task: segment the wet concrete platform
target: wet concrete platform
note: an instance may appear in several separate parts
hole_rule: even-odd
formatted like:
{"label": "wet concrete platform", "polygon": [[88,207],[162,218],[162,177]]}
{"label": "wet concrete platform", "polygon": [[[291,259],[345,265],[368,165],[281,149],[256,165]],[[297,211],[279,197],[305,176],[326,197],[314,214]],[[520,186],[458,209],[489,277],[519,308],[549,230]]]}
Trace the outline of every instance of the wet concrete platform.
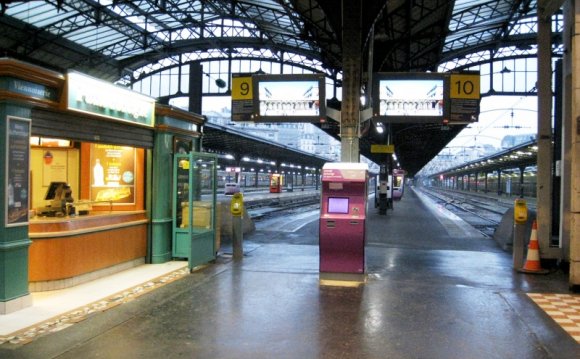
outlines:
{"label": "wet concrete platform", "polygon": [[0,348],[0,358],[503,358],[580,358],[580,345],[528,297],[527,293],[568,293],[567,274],[557,270],[543,276],[520,274],[512,269],[511,254],[502,251],[493,239],[483,237],[440,208],[431,207],[410,189],[387,216],[379,216],[371,205],[366,252],[368,278],[366,284],[356,288],[320,286],[318,269],[318,224],[315,215],[302,217],[300,225],[280,231],[280,219],[257,224],[255,233],[245,236],[245,258],[241,261],[233,261],[224,245],[224,252],[215,263],[126,303],[107,310],[55,333],[41,336],[26,345],[3,344]]}

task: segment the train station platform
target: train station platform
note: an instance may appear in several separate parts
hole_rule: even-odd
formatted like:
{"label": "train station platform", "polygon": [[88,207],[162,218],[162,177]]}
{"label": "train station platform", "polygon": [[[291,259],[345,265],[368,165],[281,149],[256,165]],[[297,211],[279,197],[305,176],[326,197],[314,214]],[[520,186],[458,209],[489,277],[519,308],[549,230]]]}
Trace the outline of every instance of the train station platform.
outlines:
{"label": "train station platform", "polygon": [[[511,254],[504,251],[491,239],[482,236],[456,217],[410,189],[386,216],[379,216],[370,202],[366,251],[367,281],[358,287],[321,286],[319,282],[318,222],[315,210],[290,218],[276,218],[257,223],[255,232],[244,237],[245,257],[235,262],[227,251],[227,242],[217,261],[188,274],[184,262],[169,262],[161,273],[136,273],[104,282],[103,289],[131,278],[138,281],[112,294],[94,293],[93,303],[54,316],[7,336],[2,331],[9,322],[23,320],[23,311],[0,317],[0,358],[358,358],[580,358],[579,298],[568,291],[567,274],[555,269],[546,275],[521,274],[513,270]],[[69,294],[58,297],[63,301],[71,299]]]}

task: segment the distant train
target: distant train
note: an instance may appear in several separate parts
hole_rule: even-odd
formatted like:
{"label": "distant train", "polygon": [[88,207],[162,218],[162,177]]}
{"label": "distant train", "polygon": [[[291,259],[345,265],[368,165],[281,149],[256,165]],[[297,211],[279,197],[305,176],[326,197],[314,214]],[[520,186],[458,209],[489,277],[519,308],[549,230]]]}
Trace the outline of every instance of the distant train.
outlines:
{"label": "distant train", "polygon": [[236,193],[240,192],[240,184],[236,182],[226,182],[224,188],[224,194],[228,195],[232,195]]}
{"label": "distant train", "polygon": [[[279,193],[289,188],[288,186],[296,187],[309,186],[316,186],[316,179],[314,174],[298,175],[280,174],[264,172],[243,171],[235,173],[230,171],[222,170],[218,170],[217,175],[217,189],[223,189],[223,193],[228,195],[248,189],[261,189],[268,190],[272,193]],[[207,174],[206,170],[202,170],[202,189],[210,189],[209,179],[211,177]]]}
{"label": "distant train", "polygon": [[392,179],[393,187],[393,200],[401,200],[403,196],[405,188],[405,179],[406,171],[400,169],[397,169],[393,170],[393,181]]}
{"label": "distant train", "polygon": [[537,170],[536,166],[531,166],[526,168],[522,177],[518,169],[511,170],[503,170],[501,174],[501,179],[499,179],[497,171],[491,172],[484,176],[480,174],[476,179],[475,175],[453,176],[447,177],[442,175],[436,180],[432,178],[432,185],[445,188],[463,190],[475,192],[489,192],[509,196],[517,196],[521,195],[530,198],[535,198],[537,193],[536,185],[537,179]]}
{"label": "distant train", "polygon": [[374,191],[374,206],[381,209],[381,213],[385,214],[387,209],[393,209],[393,201],[397,201],[402,199],[404,193],[406,178],[406,171],[399,169],[395,169],[385,180],[381,181],[378,175],[371,176],[369,183],[370,188]]}

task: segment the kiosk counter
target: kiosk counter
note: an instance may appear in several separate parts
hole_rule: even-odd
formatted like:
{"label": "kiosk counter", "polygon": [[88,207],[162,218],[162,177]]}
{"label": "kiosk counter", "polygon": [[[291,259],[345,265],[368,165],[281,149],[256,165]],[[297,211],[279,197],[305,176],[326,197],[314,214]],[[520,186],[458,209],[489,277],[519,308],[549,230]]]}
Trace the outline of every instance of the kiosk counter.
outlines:
{"label": "kiosk counter", "polygon": [[145,211],[113,211],[109,212],[96,212],[82,216],[48,217],[37,217],[30,220],[29,235],[33,242],[30,248],[29,257],[29,280],[32,291],[52,290],[69,287],[91,279],[82,277],[89,274],[98,277],[96,272],[135,261],[144,262],[147,248],[147,220]]}

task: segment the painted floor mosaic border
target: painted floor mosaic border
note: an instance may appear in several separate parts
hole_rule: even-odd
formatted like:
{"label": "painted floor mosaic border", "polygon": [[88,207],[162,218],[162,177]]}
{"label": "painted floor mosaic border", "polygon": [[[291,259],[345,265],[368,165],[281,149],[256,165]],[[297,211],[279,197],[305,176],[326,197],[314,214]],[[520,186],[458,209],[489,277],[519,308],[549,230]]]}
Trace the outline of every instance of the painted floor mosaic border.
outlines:
{"label": "painted floor mosaic border", "polygon": [[529,293],[528,296],[557,323],[580,344],[580,295],[561,294]]}
{"label": "painted floor mosaic border", "polygon": [[86,319],[97,313],[105,311],[121,304],[129,302],[138,297],[160,287],[170,283],[190,273],[188,268],[185,267],[172,272],[123,291],[60,315],[13,333],[7,336],[0,336],[0,345],[7,343],[18,345],[27,344],[42,335],[60,331]]}

